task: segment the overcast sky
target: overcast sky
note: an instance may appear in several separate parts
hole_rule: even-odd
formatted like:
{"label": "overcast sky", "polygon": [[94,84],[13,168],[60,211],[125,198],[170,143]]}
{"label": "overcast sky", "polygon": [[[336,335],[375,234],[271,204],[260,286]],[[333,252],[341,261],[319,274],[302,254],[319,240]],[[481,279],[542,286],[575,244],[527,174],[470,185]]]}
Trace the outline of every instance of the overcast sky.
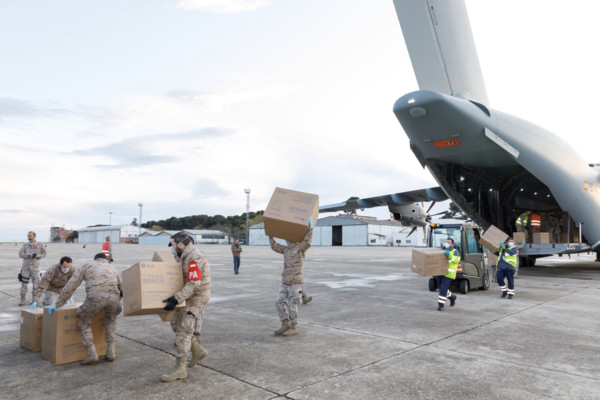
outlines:
{"label": "overcast sky", "polygon": [[[409,150],[408,140],[391,111],[396,98],[418,89],[392,0],[168,0],[38,1],[0,1],[0,241],[24,240],[28,230],[36,230],[40,240],[48,240],[50,225],[74,229],[97,224],[126,224],[139,215],[138,202],[144,202],[142,221],[198,214],[237,215],[246,211],[245,188],[251,188],[250,209],[263,210],[276,186],[319,194],[321,204],[337,203],[351,196],[367,197],[437,185]],[[600,162],[597,124],[600,62],[596,56],[599,3],[591,1],[466,0],[491,107],[527,119],[568,140],[588,162]],[[364,213],[386,218],[387,210]]]}

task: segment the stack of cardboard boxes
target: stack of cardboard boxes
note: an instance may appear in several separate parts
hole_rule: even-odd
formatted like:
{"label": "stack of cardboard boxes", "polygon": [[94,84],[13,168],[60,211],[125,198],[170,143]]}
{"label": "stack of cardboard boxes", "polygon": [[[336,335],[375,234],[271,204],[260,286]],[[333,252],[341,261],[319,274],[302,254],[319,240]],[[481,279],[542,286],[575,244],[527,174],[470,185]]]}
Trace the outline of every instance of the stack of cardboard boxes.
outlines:
{"label": "stack of cardboard boxes", "polygon": [[[73,303],[55,310],[51,316],[46,308],[27,309],[21,311],[20,346],[33,352],[41,352],[42,357],[58,365],[79,361],[87,357],[87,352],[82,343],[81,333],[77,326],[78,321],[77,312],[79,305]],[[99,356],[106,355],[107,344],[104,340],[105,334],[104,313],[102,312],[93,319],[92,326],[95,347]]]}

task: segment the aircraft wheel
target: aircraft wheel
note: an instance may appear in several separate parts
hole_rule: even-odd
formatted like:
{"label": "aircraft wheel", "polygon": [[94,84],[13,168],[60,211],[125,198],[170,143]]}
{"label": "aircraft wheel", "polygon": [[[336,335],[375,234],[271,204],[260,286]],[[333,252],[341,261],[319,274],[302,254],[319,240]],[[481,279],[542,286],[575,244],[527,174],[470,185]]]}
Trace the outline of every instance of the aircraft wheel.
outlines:
{"label": "aircraft wheel", "polygon": [[482,285],[479,289],[488,290],[490,286],[490,278],[489,273],[485,272],[482,281]]}
{"label": "aircraft wheel", "polygon": [[430,278],[429,281],[429,290],[433,292],[435,292],[437,288],[437,283],[435,279],[434,278]]}
{"label": "aircraft wheel", "polygon": [[468,280],[465,279],[460,281],[459,286],[460,292],[463,294],[467,294],[469,290],[469,285]]}

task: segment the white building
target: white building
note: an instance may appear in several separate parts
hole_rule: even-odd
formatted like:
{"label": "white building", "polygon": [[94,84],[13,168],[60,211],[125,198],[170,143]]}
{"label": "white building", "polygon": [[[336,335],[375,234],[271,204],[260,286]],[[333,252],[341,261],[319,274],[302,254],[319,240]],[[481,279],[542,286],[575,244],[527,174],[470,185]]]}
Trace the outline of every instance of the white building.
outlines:
{"label": "white building", "polygon": [[179,232],[180,231],[164,230],[160,231],[156,231],[148,230],[140,235],[139,240],[139,244],[161,244],[168,245],[171,236]]}
{"label": "white building", "polygon": [[[111,242],[116,243],[137,243],[138,239],[138,235],[140,231],[140,227],[129,225],[113,225],[109,226],[103,226],[82,228],[77,230],[78,234],[78,243],[104,243],[107,236],[111,236]],[[148,230],[141,227],[141,232],[144,232]]]}
{"label": "white building", "polygon": [[[423,228],[418,228],[408,237],[413,227],[406,227],[396,221],[378,220],[374,218],[366,218],[347,216],[331,216],[318,219],[317,223],[314,229],[312,242],[312,246],[413,246],[425,246],[425,236]],[[260,223],[250,227],[249,245],[269,245],[269,241],[264,231],[264,224]]]}

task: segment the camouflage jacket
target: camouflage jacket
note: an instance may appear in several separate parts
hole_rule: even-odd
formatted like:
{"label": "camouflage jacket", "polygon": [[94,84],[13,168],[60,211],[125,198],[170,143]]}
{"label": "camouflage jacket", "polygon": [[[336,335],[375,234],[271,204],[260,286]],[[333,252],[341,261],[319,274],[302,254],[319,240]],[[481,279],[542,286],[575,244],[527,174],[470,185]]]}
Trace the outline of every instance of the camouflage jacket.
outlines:
{"label": "camouflage jacket", "polygon": [[47,290],[59,294],[69,280],[74,274],[77,269],[72,265],[67,273],[62,273],[60,270],[60,265],[56,264],[49,268],[44,274],[33,296],[33,301],[38,302],[43,293]]}
{"label": "camouflage jacket", "polygon": [[303,277],[303,264],[306,252],[310,247],[313,233],[313,229],[309,229],[302,242],[288,242],[286,246],[279,244],[271,237],[269,237],[271,248],[276,252],[284,255],[284,267],[282,275],[282,283],[287,285],[296,284],[301,284],[304,282]]}
{"label": "camouflage jacket", "polygon": [[178,303],[187,302],[185,307],[195,315],[199,309],[204,306],[210,297],[210,287],[211,277],[210,266],[206,255],[190,242],[185,248],[181,256],[182,270],[184,282],[183,288],[174,295]]}
{"label": "camouflage jacket", "polygon": [[62,290],[56,303],[56,307],[62,307],[84,280],[86,281],[86,295],[101,292],[113,293],[120,294],[122,287],[118,272],[106,259],[98,259],[77,269],[75,273]]}
{"label": "camouflage jacket", "polygon": [[[23,259],[23,266],[39,266],[41,258],[44,258],[46,255],[46,249],[41,242],[35,241],[33,242],[28,242],[24,244],[19,252],[19,257]],[[36,254],[35,258],[30,257],[34,254]]]}

